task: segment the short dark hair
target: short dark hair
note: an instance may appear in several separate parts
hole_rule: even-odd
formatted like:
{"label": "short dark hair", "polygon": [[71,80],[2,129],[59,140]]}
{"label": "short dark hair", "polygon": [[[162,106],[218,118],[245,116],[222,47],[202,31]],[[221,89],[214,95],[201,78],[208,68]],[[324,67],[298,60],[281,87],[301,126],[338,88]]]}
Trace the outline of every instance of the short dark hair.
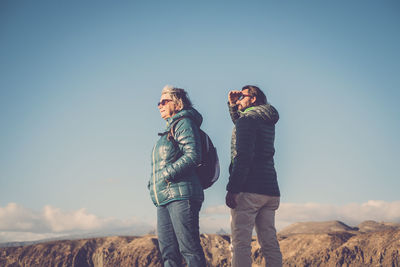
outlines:
{"label": "short dark hair", "polygon": [[267,99],[265,95],[259,87],[252,85],[247,85],[242,88],[242,91],[247,89],[249,93],[251,96],[256,97],[256,102],[253,104],[257,105],[267,104]]}

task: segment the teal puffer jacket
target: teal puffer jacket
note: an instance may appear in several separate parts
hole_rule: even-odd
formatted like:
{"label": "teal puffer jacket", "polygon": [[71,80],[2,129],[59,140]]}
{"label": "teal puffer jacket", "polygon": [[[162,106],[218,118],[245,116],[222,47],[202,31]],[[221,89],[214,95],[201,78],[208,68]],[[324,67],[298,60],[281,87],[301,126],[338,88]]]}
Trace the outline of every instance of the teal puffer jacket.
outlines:
{"label": "teal puffer jacket", "polygon": [[[151,178],[148,184],[150,195],[155,206],[164,205],[172,201],[188,199],[202,201],[204,200],[203,190],[198,177],[195,171],[195,167],[201,162],[201,149],[199,128],[202,122],[202,116],[197,110],[191,108],[180,111],[172,117],[167,119],[167,128],[155,145],[151,154],[152,169]],[[168,134],[174,121],[184,116],[185,117],[176,123],[174,130],[174,138],[177,143],[175,144],[168,139]]]}

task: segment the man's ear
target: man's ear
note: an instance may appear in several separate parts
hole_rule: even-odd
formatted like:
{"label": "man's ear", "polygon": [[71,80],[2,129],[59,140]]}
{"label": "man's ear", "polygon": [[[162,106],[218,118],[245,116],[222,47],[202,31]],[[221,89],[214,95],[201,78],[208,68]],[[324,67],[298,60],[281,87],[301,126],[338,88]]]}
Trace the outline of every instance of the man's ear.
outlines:
{"label": "man's ear", "polygon": [[254,95],[251,99],[251,103],[254,104],[256,101],[257,100],[255,96]]}

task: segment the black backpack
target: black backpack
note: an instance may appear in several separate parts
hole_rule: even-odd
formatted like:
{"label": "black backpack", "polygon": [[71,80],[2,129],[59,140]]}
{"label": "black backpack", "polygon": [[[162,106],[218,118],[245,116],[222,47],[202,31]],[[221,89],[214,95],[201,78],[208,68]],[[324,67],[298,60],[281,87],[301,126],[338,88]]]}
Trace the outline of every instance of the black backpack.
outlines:
{"label": "black backpack", "polygon": [[[198,175],[203,189],[207,189],[217,181],[219,177],[220,173],[220,168],[219,161],[216,149],[212,142],[210,138],[203,130],[199,129],[201,142],[201,163],[196,167],[196,171]],[[174,129],[178,121],[189,117],[181,117],[174,122],[170,129],[170,131],[168,134],[168,139],[173,142],[176,147],[177,143],[174,138]]]}

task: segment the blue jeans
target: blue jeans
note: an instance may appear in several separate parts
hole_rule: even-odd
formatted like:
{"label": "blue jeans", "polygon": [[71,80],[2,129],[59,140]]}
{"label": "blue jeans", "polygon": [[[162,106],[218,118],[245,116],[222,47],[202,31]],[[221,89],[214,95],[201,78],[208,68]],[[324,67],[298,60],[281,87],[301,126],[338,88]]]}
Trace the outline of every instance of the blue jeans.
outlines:
{"label": "blue jeans", "polygon": [[182,254],[188,266],[189,267],[202,267],[206,266],[204,253],[200,243],[199,230],[199,213],[202,203],[198,201],[186,200],[177,200],[162,206],[157,207],[157,226],[159,246],[163,262],[165,267],[175,267],[182,266],[182,259],[180,253]]}

